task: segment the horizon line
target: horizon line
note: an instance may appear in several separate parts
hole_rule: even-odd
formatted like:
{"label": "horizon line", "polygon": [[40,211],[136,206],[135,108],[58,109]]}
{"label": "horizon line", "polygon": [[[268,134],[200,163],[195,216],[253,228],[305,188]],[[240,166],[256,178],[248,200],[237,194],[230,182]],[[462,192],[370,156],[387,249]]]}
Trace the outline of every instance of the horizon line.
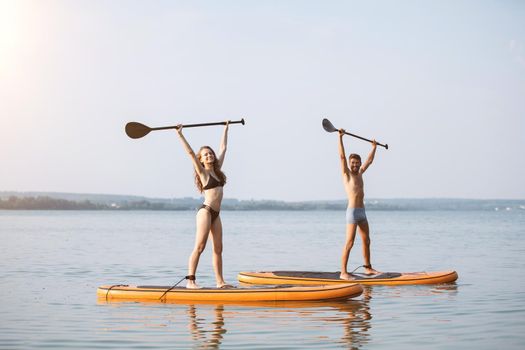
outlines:
{"label": "horizon line", "polygon": [[[23,194],[28,193],[41,194],[45,194],[49,195],[53,194],[62,195],[94,196],[121,197],[135,197],[154,200],[157,199],[161,200],[184,199],[199,199],[204,196],[162,197],[157,197],[141,195],[129,194],[100,193],[78,192],[48,191],[26,191],[0,190],[0,195],[3,193],[12,193]],[[523,201],[525,198],[482,198],[460,197],[442,197],[430,196],[428,197],[373,197],[365,198],[365,202],[372,200],[474,200],[481,201],[502,200]],[[347,200],[345,198],[337,199],[316,199],[294,200],[275,199],[263,198],[255,199],[257,198],[251,198],[247,199],[230,197],[224,197],[225,200],[252,201],[275,201],[288,203],[311,202],[322,202],[345,201]]]}

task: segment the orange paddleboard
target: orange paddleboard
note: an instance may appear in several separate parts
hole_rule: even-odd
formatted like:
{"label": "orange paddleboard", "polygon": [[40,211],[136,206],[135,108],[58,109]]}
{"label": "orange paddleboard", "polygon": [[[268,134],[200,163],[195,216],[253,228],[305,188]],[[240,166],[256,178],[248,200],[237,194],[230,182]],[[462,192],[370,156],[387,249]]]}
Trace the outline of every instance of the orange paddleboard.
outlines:
{"label": "orange paddleboard", "polygon": [[189,289],[183,287],[157,286],[143,286],[121,285],[112,286],[108,285],[102,286],[97,289],[97,296],[109,301],[117,299],[121,300],[178,301],[232,301],[236,302],[253,301],[317,301],[343,299],[359,296],[363,292],[363,288],[358,283],[347,283],[335,285],[287,286],[280,286],[264,287],[266,286],[253,287],[227,288],[229,289],[213,288]]}
{"label": "orange paddleboard", "polygon": [[405,285],[450,283],[457,280],[458,276],[457,271],[449,270],[450,271],[430,272],[406,272],[402,273],[392,272],[386,272],[375,275],[369,275],[358,273],[352,274],[353,280],[344,280],[339,278],[339,272],[319,272],[297,271],[250,272],[240,272],[238,275],[238,280],[243,283],[250,284],[260,284],[265,285],[269,284],[276,285],[284,284],[307,285],[314,285],[325,284],[329,285],[353,282],[366,285]]}

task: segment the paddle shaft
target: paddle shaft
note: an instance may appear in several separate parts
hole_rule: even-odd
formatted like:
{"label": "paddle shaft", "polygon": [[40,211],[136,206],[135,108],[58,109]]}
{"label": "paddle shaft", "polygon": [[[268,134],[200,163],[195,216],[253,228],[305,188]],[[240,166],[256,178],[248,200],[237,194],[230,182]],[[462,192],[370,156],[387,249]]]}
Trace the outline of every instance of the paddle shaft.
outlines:
{"label": "paddle shaft", "polygon": [[[353,134],[345,131],[344,134],[355,137],[356,138],[373,143],[373,141],[369,139]],[[382,144],[376,141],[376,144],[385,148],[388,149],[388,144]]]}
{"label": "paddle shaft", "polygon": [[[208,126],[221,125],[226,125],[226,122],[210,122],[212,123],[208,123],[190,124],[182,125],[183,128],[200,127]],[[160,127],[150,128],[150,130],[158,130],[175,129],[178,127],[176,126],[167,126],[163,127]],[[244,119],[242,119],[238,121],[230,121],[229,124],[245,124]]]}

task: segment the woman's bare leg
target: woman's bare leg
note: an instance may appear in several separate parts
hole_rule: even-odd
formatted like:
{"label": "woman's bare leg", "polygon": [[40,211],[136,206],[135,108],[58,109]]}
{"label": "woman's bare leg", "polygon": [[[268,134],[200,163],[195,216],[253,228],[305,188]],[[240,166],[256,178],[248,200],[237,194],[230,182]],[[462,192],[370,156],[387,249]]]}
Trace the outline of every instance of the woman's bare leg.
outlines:
{"label": "woman's bare leg", "polygon": [[213,247],[213,257],[212,257],[217,287],[219,288],[223,287],[227,285],[224,280],[223,273],[223,265],[222,256],[223,244],[223,240],[222,223],[219,215],[212,224],[211,227],[211,236]]}
{"label": "woman's bare leg", "polygon": [[[189,258],[188,269],[188,275],[195,275],[199,261],[200,256],[204,250],[206,246],[207,239],[210,231],[211,221],[211,214],[207,210],[203,208],[198,211],[196,217],[196,235],[194,248]],[[198,288],[194,280],[188,280],[185,288]]]}

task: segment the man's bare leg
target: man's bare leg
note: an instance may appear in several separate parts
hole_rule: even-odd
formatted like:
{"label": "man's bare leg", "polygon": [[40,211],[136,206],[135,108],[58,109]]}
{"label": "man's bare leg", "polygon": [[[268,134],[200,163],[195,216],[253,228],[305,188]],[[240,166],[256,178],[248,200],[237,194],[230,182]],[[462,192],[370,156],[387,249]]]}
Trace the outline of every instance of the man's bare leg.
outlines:
{"label": "man's bare leg", "polygon": [[350,252],[353,246],[356,234],[357,224],[346,224],[346,240],[343,249],[341,264],[341,269],[340,278],[347,280],[353,280],[354,278],[348,273],[347,268]]}
{"label": "man's bare leg", "polygon": [[370,239],[369,226],[367,221],[361,221],[358,225],[363,244],[363,253],[364,261],[365,273],[371,275],[381,273],[374,269],[371,264],[370,249]]}

